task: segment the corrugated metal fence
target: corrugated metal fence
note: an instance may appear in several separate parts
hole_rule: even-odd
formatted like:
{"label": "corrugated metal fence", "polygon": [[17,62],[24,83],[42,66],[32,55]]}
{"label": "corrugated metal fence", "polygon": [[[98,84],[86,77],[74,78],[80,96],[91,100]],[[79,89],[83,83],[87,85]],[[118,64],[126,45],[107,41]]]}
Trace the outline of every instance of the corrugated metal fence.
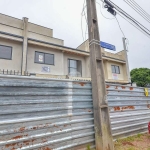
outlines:
{"label": "corrugated metal fence", "polygon": [[[74,150],[81,149],[87,149],[87,146],[94,147],[94,125],[93,110],[91,86],[91,82],[84,82],[64,80],[57,80],[39,79],[28,77],[0,77],[0,150],[48,150],[55,149],[59,150],[64,149],[70,149]],[[139,88],[117,85],[113,85],[107,84],[106,86],[108,95],[107,96],[110,112],[112,131],[114,139],[123,137],[147,131],[147,125],[150,120],[150,97],[145,97],[143,88]]]}
{"label": "corrugated metal fence", "polygon": [[94,148],[94,128],[92,108],[92,102],[91,83],[85,82],[70,81],[60,80],[36,80],[26,77],[27,79],[20,77],[16,78],[0,78],[0,150],[41,150],[48,150],[55,149],[59,150],[64,149],[77,149],[82,148],[86,149],[88,145]]}
{"label": "corrugated metal fence", "polygon": [[[106,87],[108,92],[108,96],[107,96],[110,112],[111,124],[112,128],[112,132],[114,139],[116,139],[129,136],[132,135],[148,131],[148,123],[150,120],[150,96],[146,97],[145,95],[144,88],[132,87],[128,86],[114,85],[107,85]],[[150,91],[149,89],[149,93],[150,95]]]}

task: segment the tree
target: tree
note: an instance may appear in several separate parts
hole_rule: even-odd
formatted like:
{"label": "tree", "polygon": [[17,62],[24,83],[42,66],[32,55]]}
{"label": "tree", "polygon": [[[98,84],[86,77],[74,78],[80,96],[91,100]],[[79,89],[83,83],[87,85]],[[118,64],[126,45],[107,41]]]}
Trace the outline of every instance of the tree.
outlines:
{"label": "tree", "polygon": [[148,68],[139,68],[137,69],[138,68],[134,69],[130,72],[131,78],[131,82],[133,83],[134,82],[138,85],[136,86],[145,87],[149,84],[150,84],[150,69]]}

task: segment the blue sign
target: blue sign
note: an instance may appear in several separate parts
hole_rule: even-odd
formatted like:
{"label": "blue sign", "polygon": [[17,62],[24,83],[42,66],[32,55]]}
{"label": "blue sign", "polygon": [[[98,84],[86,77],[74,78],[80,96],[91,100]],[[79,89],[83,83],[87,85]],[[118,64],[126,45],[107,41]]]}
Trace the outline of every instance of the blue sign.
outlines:
{"label": "blue sign", "polygon": [[116,51],[116,47],[115,46],[101,41],[100,44],[102,48],[110,49],[111,50]]}

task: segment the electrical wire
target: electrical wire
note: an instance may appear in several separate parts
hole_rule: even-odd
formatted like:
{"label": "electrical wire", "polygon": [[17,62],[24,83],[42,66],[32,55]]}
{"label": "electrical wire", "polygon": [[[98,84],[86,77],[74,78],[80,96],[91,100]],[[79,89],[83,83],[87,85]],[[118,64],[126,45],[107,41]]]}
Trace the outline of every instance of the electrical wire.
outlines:
{"label": "electrical wire", "polygon": [[[148,34],[149,35],[149,33],[146,32],[147,34],[145,34],[145,32],[143,32],[143,29],[138,24],[136,24],[136,22],[135,22],[132,19],[133,23],[130,22],[129,21],[131,18],[128,18],[129,20],[128,20],[124,18],[127,21],[132,25],[140,31],[146,35]],[[117,19],[117,17],[114,18],[115,18],[123,35],[125,37],[125,35],[122,29],[121,29],[120,23],[119,23],[119,20]],[[134,22],[138,27],[137,27],[133,24]],[[122,16],[117,12],[122,17]],[[128,17],[126,16],[126,17]],[[103,1],[102,1],[103,2]],[[145,30],[144,31],[145,31]],[[149,36],[148,37],[149,37]]]}
{"label": "electrical wire", "polygon": [[100,5],[100,12],[102,16],[106,19],[112,20],[116,18],[108,18],[103,15],[101,8],[101,4],[97,2],[96,3]]}
{"label": "electrical wire", "polygon": [[114,6],[115,9],[119,12],[130,20],[135,24],[137,25],[135,26],[139,26],[137,27],[141,28],[141,30],[142,30],[147,34],[150,36],[150,30],[148,29],[136,20],[128,14],[115,4],[111,1],[109,0],[109,2],[111,2]]}
{"label": "electrical wire", "polygon": [[129,2],[141,13],[150,20],[150,15],[143,9],[133,0],[126,0]]}
{"label": "electrical wire", "polygon": [[141,18],[143,18],[150,23],[150,18],[146,16],[144,15],[146,14],[144,14],[133,4],[129,1],[127,0],[123,0],[132,8],[141,16],[143,17]]}
{"label": "electrical wire", "polygon": [[116,16],[115,17],[115,18],[121,31],[123,35],[124,39],[125,37],[125,35],[122,29],[121,28],[120,24]]}
{"label": "electrical wire", "polygon": [[133,2],[131,3],[134,3],[134,5],[136,5],[146,16],[150,17],[150,14],[149,14],[139,5],[133,0],[129,0]]}
{"label": "electrical wire", "polygon": [[84,15],[83,14],[84,10],[86,6],[84,6],[85,4],[85,0],[84,0],[83,4],[83,8],[81,14],[81,28],[83,41],[85,41],[84,37],[83,28],[83,24],[82,20]]}
{"label": "electrical wire", "polygon": [[146,36],[149,38],[150,38],[150,36],[149,36],[144,32],[142,31],[144,30],[142,30],[136,26],[135,27],[135,23],[134,25],[132,21],[131,23],[128,19],[127,21],[127,18],[126,18],[122,15],[119,13],[116,13],[121,16],[119,17],[121,17],[133,26]]}
{"label": "electrical wire", "polygon": [[[130,17],[125,14],[124,13],[118,10],[122,14],[130,20],[135,23],[139,28],[141,28],[146,34],[150,35],[150,33],[147,32],[150,32],[146,27],[143,26],[142,24],[140,24],[139,22],[132,18],[132,17]],[[143,28],[145,28],[144,30]],[[142,27],[144,27],[142,28]],[[145,29],[147,29],[145,30]],[[142,26],[142,27],[141,26]],[[147,31],[146,31],[147,30]]]}
{"label": "electrical wire", "polygon": [[114,17],[116,18],[108,18],[104,16],[101,10],[101,6],[100,3],[96,2],[96,3],[100,5],[100,11],[103,17],[110,20],[116,19],[116,20],[121,31],[123,35],[124,38],[125,36],[125,35],[122,29],[121,28],[120,24],[116,16]]}
{"label": "electrical wire", "polygon": [[[86,22],[87,26],[86,24],[85,35],[85,41],[86,39],[86,34],[89,34],[87,33],[88,23],[86,15],[85,9],[87,6],[86,4],[83,8],[83,9],[82,13],[84,17],[85,17]],[[85,14],[83,14],[83,13],[84,13]]]}

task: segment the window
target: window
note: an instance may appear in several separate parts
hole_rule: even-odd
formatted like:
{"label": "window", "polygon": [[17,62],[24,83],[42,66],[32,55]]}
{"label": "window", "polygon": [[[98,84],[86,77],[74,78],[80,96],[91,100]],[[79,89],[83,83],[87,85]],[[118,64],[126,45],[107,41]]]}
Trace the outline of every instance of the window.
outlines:
{"label": "window", "polygon": [[82,75],[82,68],[81,61],[79,60],[68,59],[68,68],[69,74],[70,76],[81,77]]}
{"label": "window", "polygon": [[120,74],[120,70],[119,66],[112,65],[111,67],[112,69],[112,73]]}
{"label": "window", "polygon": [[11,60],[12,58],[12,47],[0,45],[0,59],[6,59]]}
{"label": "window", "polygon": [[39,52],[35,52],[35,63],[46,64],[50,65],[54,65],[54,55],[52,54],[45,53]]}

